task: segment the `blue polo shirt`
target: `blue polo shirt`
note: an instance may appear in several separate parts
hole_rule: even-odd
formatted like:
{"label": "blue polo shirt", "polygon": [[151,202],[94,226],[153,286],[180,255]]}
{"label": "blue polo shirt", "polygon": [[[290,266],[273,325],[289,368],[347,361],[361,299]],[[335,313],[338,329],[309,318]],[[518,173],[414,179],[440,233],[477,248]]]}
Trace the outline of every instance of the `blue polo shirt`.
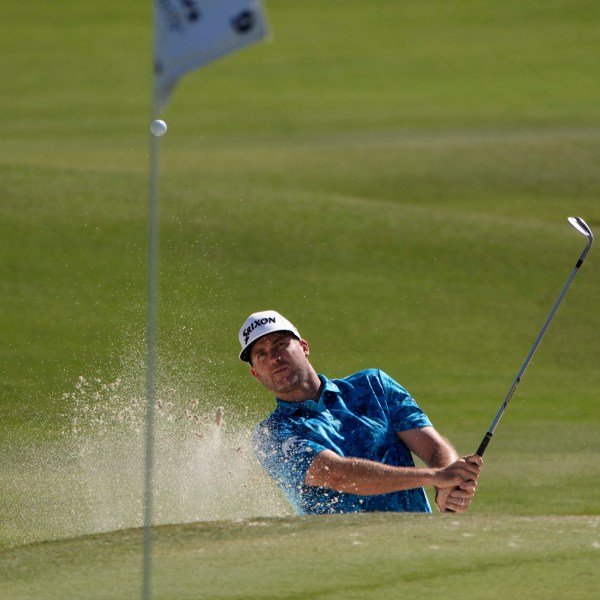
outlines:
{"label": "blue polo shirt", "polygon": [[407,391],[381,370],[370,369],[359,372],[343,379],[330,380],[319,374],[324,385],[319,401],[288,402],[277,399],[277,407],[271,415],[257,426],[254,435],[254,450],[261,465],[282,491],[297,514],[313,514],[386,511],[407,512],[432,512],[425,491],[421,488],[371,496],[361,496],[304,484],[305,475],[314,457],[326,448],[341,456],[367,459],[394,466],[415,467],[411,452],[396,434],[401,431],[430,426],[430,421]]}

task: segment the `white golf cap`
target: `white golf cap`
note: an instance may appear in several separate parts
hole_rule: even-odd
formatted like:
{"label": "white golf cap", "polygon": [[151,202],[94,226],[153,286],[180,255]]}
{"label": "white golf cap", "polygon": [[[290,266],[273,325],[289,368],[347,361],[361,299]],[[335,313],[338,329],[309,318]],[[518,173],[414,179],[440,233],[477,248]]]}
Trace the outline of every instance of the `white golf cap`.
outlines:
{"label": "white golf cap", "polygon": [[299,339],[301,339],[299,332],[293,324],[277,312],[272,310],[268,310],[251,314],[244,323],[239,332],[239,339],[242,349],[240,355],[240,359],[250,363],[250,352],[253,344],[260,338],[264,336],[275,332],[284,331],[289,332]]}

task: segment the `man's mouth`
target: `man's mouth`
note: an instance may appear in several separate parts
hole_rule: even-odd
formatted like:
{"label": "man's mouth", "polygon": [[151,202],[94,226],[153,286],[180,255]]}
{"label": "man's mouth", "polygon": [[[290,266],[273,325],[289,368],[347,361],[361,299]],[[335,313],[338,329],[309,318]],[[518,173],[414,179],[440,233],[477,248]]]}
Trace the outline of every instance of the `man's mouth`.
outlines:
{"label": "man's mouth", "polygon": [[274,375],[278,374],[288,369],[288,365],[282,365],[278,367],[271,373]]}

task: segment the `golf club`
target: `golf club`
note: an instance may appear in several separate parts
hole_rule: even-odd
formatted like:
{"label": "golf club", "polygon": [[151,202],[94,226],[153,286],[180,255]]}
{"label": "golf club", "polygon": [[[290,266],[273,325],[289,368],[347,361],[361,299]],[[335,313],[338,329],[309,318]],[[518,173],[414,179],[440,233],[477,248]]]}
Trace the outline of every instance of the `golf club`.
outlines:
{"label": "golf club", "polygon": [[[589,251],[593,241],[593,234],[591,230],[584,220],[579,217],[569,217],[568,221],[576,230],[587,238],[586,245],[561,292],[523,364],[518,374],[508,392],[499,410],[479,446],[476,452],[478,456],[482,457],[491,439],[498,424],[525,372],[550,323],[565,295],[572,281],[577,273]],[[445,512],[451,513],[456,511],[447,508]]]}
{"label": "golf club", "polygon": [[507,394],[499,410],[490,427],[484,437],[476,453],[478,456],[482,457],[488,445],[501,418],[517,388],[533,356],[571,283],[577,273],[590,249],[593,241],[593,234],[591,230],[584,220],[579,217],[569,217],[568,222],[581,234],[587,238],[586,245],[563,289],[553,307],[518,374]]}

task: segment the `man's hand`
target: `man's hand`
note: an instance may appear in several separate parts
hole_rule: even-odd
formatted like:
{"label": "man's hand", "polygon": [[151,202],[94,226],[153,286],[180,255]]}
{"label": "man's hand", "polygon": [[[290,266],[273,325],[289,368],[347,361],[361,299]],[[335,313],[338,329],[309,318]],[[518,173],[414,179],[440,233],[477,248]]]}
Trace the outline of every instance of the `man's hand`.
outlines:
{"label": "man's hand", "polygon": [[[479,476],[483,462],[481,457],[475,454],[464,457],[439,471],[437,476],[440,480],[435,483],[436,491],[436,496],[435,500],[438,507],[441,512],[449,510],[455,512],[464,512],[468,509],[477,488],[477,479]],[[446,484],[451,480],[455,482],[451,485]]]}
{"label": "man's hand", "polygon": [[469,507],[477,487],[477,481],[469,481],[464,483],[460,487],[448,488],[437,488],[435,500],[436,504],[441,512],[451,511],[454,512],[465,512]]}

